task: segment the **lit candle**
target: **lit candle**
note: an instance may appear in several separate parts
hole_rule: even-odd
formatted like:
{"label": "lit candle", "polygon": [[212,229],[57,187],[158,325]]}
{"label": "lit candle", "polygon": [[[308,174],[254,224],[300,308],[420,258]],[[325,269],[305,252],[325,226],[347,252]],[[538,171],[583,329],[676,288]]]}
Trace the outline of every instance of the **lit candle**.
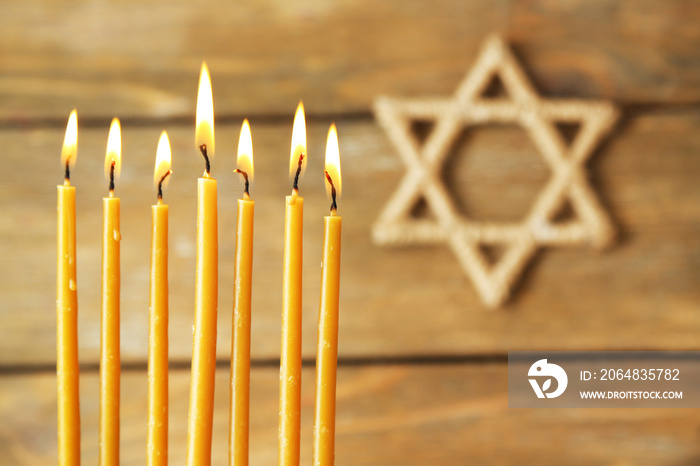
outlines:
{"label": "lit candle", "polygon": [[77,320],[76,241],[75,188],[70,185],[70,168],[74,166],[77,158],[77,111],[73,110],[70,114],[66,130],[61,157],[61,166],[65,169],[64,184],[57,186],[58,196],[57,210],[58,214],[57,231],[57,397],[58,419],[58,462],[60,466],[80,465],[80,421],[79,398],[79,374]]}
{"label": "lit candle", "polygon": [[254,216],[254,202],[249,195],[249,184],[254,178],[252,140],[249,124],[247,118],[243,123],[240,134],[238,150],[238,168],[234,171],[241,174],[245,183],[243,198],[238,200],[238,211],[236,237],[234,304],[232,331],[231,371],[230,380],[231,389],[229,429],[229,464],[236,466],[248,465],[249,425],[250,356],[251,306],[251,298]]}
{"label": "lit candle", "polygon": [[148,354],[148,412],[147,457],[149,466],[167,466],[168,460],[168,315],[169,304],[168,299],[168,205],[163,203],[163,188],[167,183],[171,165],[171,151],[167,133],[163,130],[158,143],[154,173],[154,183],[157,189],[157,204],[152,206],[152,222],[150,288]]}
{"label": "lit candle", "polygon": [[336,390],[336,381],[338,342],[338,319],[341,235],[342,217],[337,214],[337,200],[341,191],[341,175],[337,132],[334,123],[329,130],[326,149],[326,186],[332,200],[330,215],[324,217],[324,237],[322,261],[322,274],[316,367],[316,389],[314,427],[313,464],[326,466],[334,464]]}
{"label": "lit candle", "polygon": [[298,181],[306,166],[306,132],[303,105],[300,101],[295,115],[293,129],[290,162],[290,175],[294,178],[292,195],[286,197],[285,208],[284,250],[283,263],[283,296],[281,350],[279,427],[278,435],[279,445],[279,466],[299,465],[301,367],[302,271],[303,207],[303,198],[298,195]]}
{"label": "lit candle", "polygon": [[208,68],[203,63],[200,76],[197,105],[195,143],[205,159],[205,169],[203,177],[198,179],[197,205],[195,309],[188,425],[187,462],[188,466],[209,466],[211,458],[211,452],[216,356],[218,272],[217,199],[217,182],[210,175],[210,160],[214,155],[214,135],[213,98]]}
{"label": "lit candle", "polygon": [[99,430],[100,442],[100,465],[105,466],[119,466],[120,386],[120,242],[121,238],[120,227],[120,199],[114,196],[114,183],[120,172],[121,164],[121,137],[119,119],[113,118],[110,128],[105,159],[105,174],[109,181],[109,196],[103,199],[102,286],[100,356],[100,426]]}

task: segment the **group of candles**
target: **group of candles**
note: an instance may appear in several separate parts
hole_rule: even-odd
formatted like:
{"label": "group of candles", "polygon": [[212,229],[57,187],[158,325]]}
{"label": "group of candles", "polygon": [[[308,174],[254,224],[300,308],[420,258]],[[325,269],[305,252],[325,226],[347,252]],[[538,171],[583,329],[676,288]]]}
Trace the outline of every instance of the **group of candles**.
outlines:
{"label": "group of candles", "polygon": [[[216,358],[217,302],[218,288],[217,181],[211,177],[210,159],[214,154],[214,126],[212,89],[208,69],[202,64],[197,103],[195,142],[205,161],[205,171],[197,186],[196,268],[194,330],[188,422],[187,461],[188,466],[210,465],[211,456]],[[64,184],[58,187],[57,344],[58,425],[58,453],[60,466],[80,464],[80,434],[75,216],[75,189],[70,183],[70,169],[75,165],[77,150],[77,115],[74,109],[69,118],[61,158],[65,171]],[[279,465],[298,465],[300,453],[301,323],[302,248],[303,198],[299,195],[298,182],[306,164],[306,134],[303,106],[300,102],[294,119],[290,165],[294,188],[285,201],[282,329],[280,373]],[[99,454],[101,465],[119,465],[120,339],[120,199],[114,195],[114,183],[120,169],[121,138],[119,122],[115,117],[110,128],[104,172],[109,180],[109,194],[103,201],[102,301],[101,314]],[[337,213],[336,201],[341,185],[338,141],[335,126],[331,124],[326,145],[326,186],[332,201],[330,214],[324,218],[324,233],[321,294],[318,334],[313,454],[316,465],[333,465],[334,457],[341,218]],[[168,205],[163,203],[163,188],[170,174],[170,144],[164,131],[158,143],[154,179],[158,191],[157,204],[152,206],[152,223],[148,358],[148,423],[147,456],[149,465],[166,465],[168,457]],[[253,178],[253,159],[250,127],[247,120],[242,125],[238,149],[238,169],[245,182],[243,197],[238,200],[230,384],[229,465],[248,465],[251,301],[254,201],[250,198],[249,183]]]}

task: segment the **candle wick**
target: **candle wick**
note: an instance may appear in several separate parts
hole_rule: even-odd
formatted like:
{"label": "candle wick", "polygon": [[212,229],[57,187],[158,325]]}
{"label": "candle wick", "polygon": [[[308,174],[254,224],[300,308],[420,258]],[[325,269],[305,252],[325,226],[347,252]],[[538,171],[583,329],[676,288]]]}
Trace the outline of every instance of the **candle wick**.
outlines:
{"label": "candle wick", "polygon": [[161,178],[158,184],[158,202],[161,203],[163,198],[162,185],[167,177],[171,174],[172,174],[172,170],[168,170]]}
{"label": "candle wick", "polygon": [[115,188],[114,181],[114,174],[116,161],[112,160],[110,168],[110,182],[109,186],[110,196],[111,197],[113,192]]}
{"label": "candle wick", "polygon": [[331,215],[335,215],[336,211],[337,211],[336,192],[332,179],[328,172],[324,170],[325,176],[331,187],[331,192],[332,202],[330,208]]}
{"label": "candle wick", "polygon": [[70,184],[70,157],[69,155],[66,159],[65,166],[64,185],[69,186]]}
{"label": "candle wick", "polygon": [[235,171],[233,172],[238,173],[242,175],[245,181],[244,186],[244,199],[248,199],[250,198],[249,193],[249,180],[248,176],[246,172],[237,168],[233,170]]}
{"label": "candle wick", "polygon": [[298,165],[294,179],[293,185],[293,189],[294,193],[298,194],[298,183],[300,175],[302,168],[302,163],[305,156],[305,154],[301,153],[299,157],[299,160]]}
{"label": "candle wick", "polygon": [[207,152],[207,145],[202,143],[199,147],[199,148],[205,160],[205,177],[209,179],[210,171],[210,161]]}

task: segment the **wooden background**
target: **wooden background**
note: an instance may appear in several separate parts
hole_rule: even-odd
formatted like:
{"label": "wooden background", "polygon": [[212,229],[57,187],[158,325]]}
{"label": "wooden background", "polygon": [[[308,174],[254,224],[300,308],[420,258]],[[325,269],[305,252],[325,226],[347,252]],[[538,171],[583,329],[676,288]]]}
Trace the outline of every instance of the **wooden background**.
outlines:
{"label": "wooden background", "polygon": [[[171,206],[171,464],[184,464],[193,311],[195,187],[203,165],[194,148],[194,112],[199,66],[206,59],[212,75],[217,126],[217,153],[212,172],[220,181],[220,300],[214,464],[226,464],[235,210],[242,183],[233,173],[239,126],[244,116],[251,118],[257,175],[251,191],[257,203],[253,303],[251,465],[276,464],[283,199],[290,189],[287,171],[293,112],[300,98],[308,111],[309,166],[301,185],[305,197],[304,344],[302,463],[310,464],[314,365],[319,290],[322,217],[328,209],[321,172],[326,130],[332,120],[338,124],[344,177],[340,211],[344,215],[337,435],[337,465],[574,464],[697,464],[700,460],[700,418],[695,410],[650,409],[590,410],[508,410],[506,354],[511,350],[700,350],[700,3],[680,0],[474,0],[206,1],[177,4],[158,0],[70,1],[25,0],[5,2],[0,7],[0,458],[1,465],[44,465],[56,462],[55,317],[55,185],[63,180],[59,157],[67,115],[76,106],[80,115],[79,154],[72,181],[78,190],[78,272],[83,462],[95,465],[97,452],[101,198],[108,191],[102,170],[109,120],[118,115],[123,123],[123,171],[115,192],[122,198],[122,357],[122,465],[145,464],[147,311],[152,170],[159,132],[168,129],[173,147],[174,174],[164,197]],[[543,96],[611,99],[621,107],[622,119],[588,165],[592,182],[620,232],[616,245],[601,253],[585,248],[540,250],[503,310],[487,311],[447,247],[378,248],[370,242],[370,227],[404,172],[399,158],[370,113],[376,95],[419,96],[451,94],[469,69],[486,34],[502,32]],[[453,188],[471,216],[487,219],[518,219],[549,175],[525,133],[514,127],[475,128],[453,152],[453,178],[470,182]]]}

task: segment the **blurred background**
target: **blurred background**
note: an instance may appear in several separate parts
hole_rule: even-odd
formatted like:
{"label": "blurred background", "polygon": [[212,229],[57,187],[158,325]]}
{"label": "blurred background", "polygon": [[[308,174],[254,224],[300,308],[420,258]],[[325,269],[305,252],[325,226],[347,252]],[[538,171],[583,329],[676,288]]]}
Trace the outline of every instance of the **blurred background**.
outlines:
{"label": "blurred background", "polygon": [[[240,123],[248,116],[252,127],[256,174],[250,193],[256,201],[252,327],[251,464],[276,465],[284,196],[291,191],[288,169],[293,112],[302,98],[307,112],[309,165],[300,187],[305,198],[302,464],[310,464],[315,350],[319,295],[322,219],[328,210],[322,169],[326,134],[330,122],[337,122],[344,179],[339,211],[344,216],[336,450],[337,465],[574,464],[700,464],[700,418],[694,409],[509,410],[507,400],[507,351],[519,350],[700,350],[700,4],[691,0],[390,0],[190,2],[9,0],[0,5],[0,459],[1,465],[43,465],[56,463],[55,294],[56,240],[56,185],[63,181],[60,154],[68,113],[77,107],[79,118],[79,151],[71,182],[77,189],[78,284],[81,375],[82,454],[85,465],[97,463],[101,208],[108,185],[102,174],[109,122],[114,115],[122,119],[123,163],[115,193],[122,198],[122,465],[146,464],[146,380],[150,207],[157,199],[151,181],[159,133],[167,129],[173,148],[173,174],[164,198],[170,206],[170,463],[184,464],[194,301],[195,184],[204,167],[194,145],[195,102],[200,64],[206,60],[212,76],[218,148],[211,172],[219,181],[219,331],[213,463],[226,465],[235,218],[235,202],[243,188],[233,171]],[[529,265],[503,309],[488,310],[447,246],[379,247],[371,243],[370,228],[405,172],[398,155],[372,116],[372,102],[378,96],[450,96],[473,63],[486,35],[501,33],[543,97],[607,99],[620,106],[621,119],[587,164],[592,185],[619,230],[616,243],[602,253],[587,247],[542,249]],[[520,220],[550,174],[526,133],[515,125],[469,128],[454,147],[445,177],[465,214],[481,220]]]}

